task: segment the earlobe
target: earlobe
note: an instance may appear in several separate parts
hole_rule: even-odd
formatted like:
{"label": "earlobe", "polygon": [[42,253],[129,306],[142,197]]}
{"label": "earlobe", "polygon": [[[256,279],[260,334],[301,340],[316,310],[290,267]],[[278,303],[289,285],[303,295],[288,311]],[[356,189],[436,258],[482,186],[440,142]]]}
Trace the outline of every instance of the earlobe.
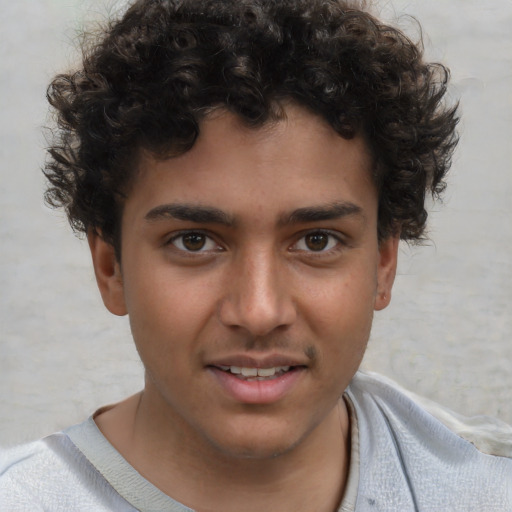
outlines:
{"label": "earlobe", "polygon": [[104,303],[107,309],[115,315],[122,316],[127,314],[124,297],[124,289],[120,266],[115,253],[114,247],[103,239],[100,234],[90,231],[87,236],[92,258],[97,283]]}
{"label": "earlobe", "polygon": [[377,311],[384,309],[390,304],[392,289],[396,273],[399,243],[400,239],[399,235],[393,235],[380,242],[379,247],[379,262],[377,272],[377,286],[375,303],[374,308]]}

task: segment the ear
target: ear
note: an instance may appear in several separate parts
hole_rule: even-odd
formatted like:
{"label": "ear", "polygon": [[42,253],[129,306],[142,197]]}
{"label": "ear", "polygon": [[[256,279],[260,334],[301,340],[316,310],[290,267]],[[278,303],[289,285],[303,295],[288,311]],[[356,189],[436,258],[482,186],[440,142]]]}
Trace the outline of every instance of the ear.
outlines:
{"label": "ear", "polygon": [[120,265],[115,254],[114,247],[103,239],[100,234],[90,230],[87,236],[89,245],[91,252],[96,279],[104,304],[109,311],[115,315],[122,316],[127,314],[124,297],[124,289]]}
{"label": "ear", "polygon": [[391,294],[396,272],[399,242],[400,240],[399,234],[392,235],[379,243],[379,259],[377,273],[377,288],[374,308],[377,312],[387,307],[391,300]]}

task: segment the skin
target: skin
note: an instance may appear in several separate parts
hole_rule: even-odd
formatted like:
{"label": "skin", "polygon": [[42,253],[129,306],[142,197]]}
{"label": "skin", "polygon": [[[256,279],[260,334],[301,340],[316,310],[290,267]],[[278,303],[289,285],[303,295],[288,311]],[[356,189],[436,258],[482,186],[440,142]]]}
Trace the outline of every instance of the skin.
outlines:
{"label": "skin", "polygon": [[[221,110],[203,122],[197,144],[186,154],[160,162],[143,153],[138,174],[123,208],[121,264],[115,258],[113,248],[92,232],[89,239],[97,280],[106,307],[116,315],[128,314],[135,342],[146,371],[145,391],[95,417],[100,430],[142,475],[175,499],[201,512],[220,510],[334,511],[342,498],[349,462],[349,422],[346,404],[340,398],[360,364],[368,340],[374,311],[388,306],[396,268],[398,237],[377,241],[377,191],[371,179],[371,161],[363,138],[342,139],[320,118],[302,108],[288,104],[285,119],[258,129],[245,128],[235,116]],[[296,369],[283,394],[264,394],[233,396],[218,364],[269,367],[287,361]]]}

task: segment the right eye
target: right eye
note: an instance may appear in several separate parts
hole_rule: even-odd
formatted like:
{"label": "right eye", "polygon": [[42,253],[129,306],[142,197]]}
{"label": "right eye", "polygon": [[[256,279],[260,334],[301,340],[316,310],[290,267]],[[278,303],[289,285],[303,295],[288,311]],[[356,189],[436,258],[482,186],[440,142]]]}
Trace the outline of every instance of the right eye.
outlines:
{"label": "right eye", "polygon": [[219,250],[220,248],[217,243],[204,233],[196,231],[191,231],[178,234],[171,238],[168,243],[171,244],[179,250],[186,252],[194,253],[215,252]]}

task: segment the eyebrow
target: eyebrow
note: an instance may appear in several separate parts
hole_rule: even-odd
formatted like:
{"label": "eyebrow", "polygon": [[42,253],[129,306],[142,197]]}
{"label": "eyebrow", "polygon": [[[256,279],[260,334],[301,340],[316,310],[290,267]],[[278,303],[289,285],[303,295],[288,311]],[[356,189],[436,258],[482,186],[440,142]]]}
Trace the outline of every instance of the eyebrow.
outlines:
{"label": "eyebrow", "polygon": [[[152,209],[144,216],[147,221],[154,221],[163,220],[171,218],[183,221],[198,223],[220,224],[228,227],[232,227],[236,224],[234,218],[225,212],[217,208],[204,206],[185,204],[163,204]],[[298,208],[290,213],[282,215],[278,221],[278,225],[285,225],[316,222],[337,219],[348,216],[353,216],[358,215],[364,217],[362,208],[350,202],[336,202],[327,205]]]}
{"label": "eyebrow", "polygon": [[208,223],[225,225],[229,227],[233,226],[234,222],[233,218],[223,211],[219,209],[212,207],[184,204],[164,204],[151,209],[145,216],[146,221],[156,221],[171,218],[184,221],[188,221],[196,223]]}
{"label": "eyebrow", "polygon": [[335,202],[327,205],[306,207],[297,209],[287,215],[282,216],[279,222],[280,225],[285,225],[302,223],[306,223],[338,219],[343,217],[352,216],[360,216],[364,218],[364,216],[362,208],[354,203],[341,201],[343,202]]}

